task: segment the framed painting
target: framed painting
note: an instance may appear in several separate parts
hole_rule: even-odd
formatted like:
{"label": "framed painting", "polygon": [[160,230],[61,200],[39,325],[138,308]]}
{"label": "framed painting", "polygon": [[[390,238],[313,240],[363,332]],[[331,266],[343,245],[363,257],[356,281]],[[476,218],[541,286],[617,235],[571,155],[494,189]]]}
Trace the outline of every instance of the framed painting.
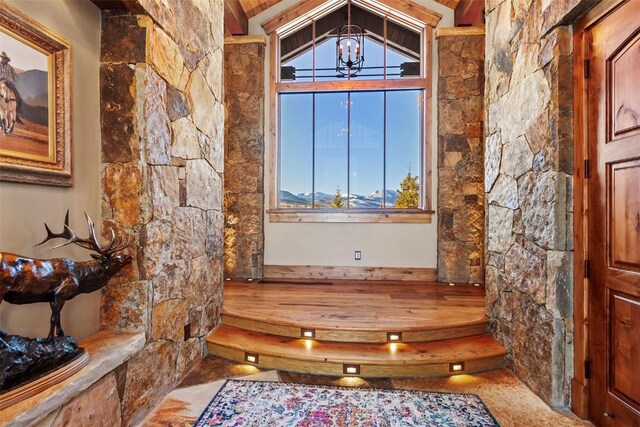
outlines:
{"label": "framed painting", "polygon": [[7,181],[63,186],[71,186],[73,182],[71,160],[71,73],[70,44],[34,20],[0,1],[0,180]]}

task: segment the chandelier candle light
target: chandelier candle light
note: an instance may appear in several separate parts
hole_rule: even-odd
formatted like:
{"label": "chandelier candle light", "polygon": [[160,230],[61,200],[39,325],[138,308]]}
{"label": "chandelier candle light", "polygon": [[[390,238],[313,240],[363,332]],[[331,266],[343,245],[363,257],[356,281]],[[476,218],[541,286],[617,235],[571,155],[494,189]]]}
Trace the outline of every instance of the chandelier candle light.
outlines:
{"label": "chandelier candle light", "polygon": [[[355,77],[358,72],[362,70],[364,62],[364,30],[358,25],[352,24],[351,19],[351,0],[347,1],[347,23],[337,29],[337,34],[336,71],[349,78]],[[346,59],[345,56],[345,49],[346,51]]]}

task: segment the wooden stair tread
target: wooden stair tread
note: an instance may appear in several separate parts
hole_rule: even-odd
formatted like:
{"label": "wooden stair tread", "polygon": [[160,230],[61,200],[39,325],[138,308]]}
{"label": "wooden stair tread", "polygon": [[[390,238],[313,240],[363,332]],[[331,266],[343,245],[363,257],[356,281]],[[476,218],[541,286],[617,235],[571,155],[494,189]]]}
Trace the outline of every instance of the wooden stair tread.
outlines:
{"label": "wooden stair tread", "polygon": [[287,283],[260,284],[230,281],[225,283],[223,315],[247,319],[268,324],[345,331],[387,331],[391,330],[414,331],[425,331],[487,324],[484,305],[484,288],[471,285],[450,286],[442,283],[420,282],[416,283],[360,282],[342,281],[334,285],[298,285]]}
{"label": "wooden stair tread", "polygon": [[446,363],[501,357],[505,354],[505,349],[488,334],[445,340],[414,343],[394,343],[396,350],[391,352],[392,344],[343,343],[311,341],[311,348],[307,348],[307,340],[283,337],[258,333],[223,325],[210,334],[207,338],[208,343],[245,352],[290,359],[338,363],[358,363],[390,365],[412,365]]}

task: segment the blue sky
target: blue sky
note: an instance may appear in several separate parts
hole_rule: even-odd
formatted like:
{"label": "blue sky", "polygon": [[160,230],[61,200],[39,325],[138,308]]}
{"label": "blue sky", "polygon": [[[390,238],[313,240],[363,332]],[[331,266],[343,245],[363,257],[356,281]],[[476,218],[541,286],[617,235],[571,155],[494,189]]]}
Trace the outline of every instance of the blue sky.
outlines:
{"label": "blue sky", "polygon": [[[350,92],[335,92],[315,94],[315,152],[313,142],[313,93],[289,93],[280,95],[281,121],[280,125],[281,143],[281,189],[295,194],[316,191],[333,194],[338,185],[343,193],[347,193],[347,172],[351,177],[349,187],[351,193],[366,196],[384,187],[384,116],[385,96],[383,92]],[[405,91],[388,91],[386,97],[386,189],[397,190],[409,169],[416,175],[420,168],[420,108],[422,92],[418,90]],[[317,67],[335,67],[335,39],[331,39],[317,47]],[[383,65],[383,46],[368,39],[365,48],[365,66]],[[286,64],[306,68],[311,66],[311,51]],[[388,50],[388,64],[396,64],[411,60]],[[347,134],[349,126],[348,109],[349,102],[351,106],[350,129],[350,156],[347,152]],[[316,167],[314,172],[311,164],[314,154]],[[313,176],[316,187],[312,190]]]}

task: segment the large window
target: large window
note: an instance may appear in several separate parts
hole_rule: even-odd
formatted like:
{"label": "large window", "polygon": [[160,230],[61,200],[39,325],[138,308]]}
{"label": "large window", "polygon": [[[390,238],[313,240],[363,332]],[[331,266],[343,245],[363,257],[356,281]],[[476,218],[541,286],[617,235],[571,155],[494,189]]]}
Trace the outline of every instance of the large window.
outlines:
{"label": "large window", "polygon": [[272,147],[273,153],[270,218],[278,221],[278,213],[293,221],[317,220],[328,221],[338,218],[357,221],[367,215],[381,215],[388,220],[413,216],[425,219],[429,210],[429,146],[427,136],[429,88],[428,50],[430,45],[430,27],[401,14],[396,16],[392,11],[351,5],[351,22],[363,27],[362,46],[358,43],[358,52],[365,58],[364,65],[354,74],[346,73],[336,58],[339,54],[338,29],[347,19],[347,5],[342,4],[315,17],[289,25],[276,34],[274,71],[275,143]]}
{"label": "large window", "polygon": [[392,208],[415,209],[421,208],[420,182],[422,166],[423,114],[424,97],[422,90],[325,92],[317,93],[280,93],[280,183],[279,206],[283,208],[328,209],[387,209]]}

